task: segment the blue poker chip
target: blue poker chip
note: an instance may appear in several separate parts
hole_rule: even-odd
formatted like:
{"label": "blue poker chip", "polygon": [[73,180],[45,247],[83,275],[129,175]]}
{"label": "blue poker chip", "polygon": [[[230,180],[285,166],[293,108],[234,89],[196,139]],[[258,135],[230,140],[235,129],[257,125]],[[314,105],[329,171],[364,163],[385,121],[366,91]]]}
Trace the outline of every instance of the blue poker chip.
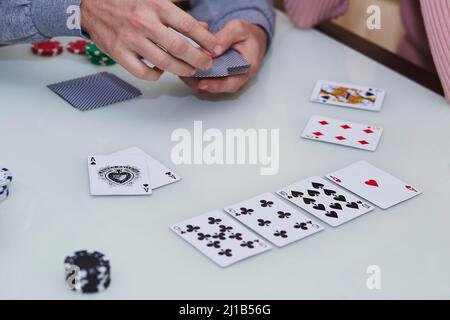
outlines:
{"label": "blue poker chip", "polygon": [[9,186],[11,183],[13,179],[13,177],[9,169],[5,168],[1,168],[3,169],[0,169],[0,186]]}

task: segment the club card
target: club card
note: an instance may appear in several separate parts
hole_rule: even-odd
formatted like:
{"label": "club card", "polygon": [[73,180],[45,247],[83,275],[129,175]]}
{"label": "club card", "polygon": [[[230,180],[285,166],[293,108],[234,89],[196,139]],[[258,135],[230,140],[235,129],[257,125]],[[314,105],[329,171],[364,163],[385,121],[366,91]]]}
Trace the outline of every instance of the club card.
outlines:
{"label": "club card", "polygon": [[204,71],[200,71],[193,76],[196,78],[216,78],[225,77],[243,74],[248,73],[251,67],[249,63],[235,50],[229,50],[221,56],[214,59],[212,68],[208,70]]}
{"label": "club card", "polygon": [[112,74],[106,72],[102,72],[84,77],[66,81],[50,85],[47,86],[50,89],[75,108],[81,111],[86,111],[102,107],[135,98],[143,94],[136,88]]}
{"label": "club card", "polygon": [[240,203],[224,208],[225,211],[250,228],[277,246],[282,247],[323,230],[323,227],[303,214],[287,204],[281,199],[270,193],[266,193]]}
{"label": "club card", "polygon": [[421,192],[414,187],[364,161],[359,161],[345,168],[329,174],[326,177],[331,180],[354,193],[371,202],[383,209],[387,209],[397,204],[421,194]]}
{"label": "club card", "polygon": [[88,158],[88,162],[90,185],[91,195],[148,195],[152,194],[151,184],[150,182],[147,162],[144,156],[140,155],[108,156],[98,155],[93,155]]}
{"label": "club card", "polygon": [[276,192],[281,196],[294,204],[310,213],[328,224],[334,227],[338,226],[369,212],[375,209],[373,206],[363,202],[358,198],[320,177],[312,177],[293,184],[282,189]]}
{"label": "club card", "polygon": [[315,102],[339,106],[372,111],[380,111],[385,95],[385,90],[376,88],[362,86],[351,84],[336,82],[319,80],[316,84],[311,98],[311,102]]}
{"label": "club card", "polygon": [[319,116],[312,116],[302,134],[302,138],[318,141],[327,142],[335,144],[357,148],[370,151],[375,151],[381,138],[383,132],[383,128],[371,125],[362,124],[341,120]]}
{"label": "club card", "polygon": [[181,177],[173,171],[166,167],[161,163],[157,160],[153,158],[146,153],[142,150],[136,147],[131,148],[112,154],[115,155],[137,155],[144,156],[148,164],[149,176],[151,183],[152,189],[156,189],[158,188],[181,180]]}
{"label": "club card", "polygon": [[220,266],[225,267],[247,258],[270,250],[271,246],[244,227],[231,218],[222,211],[215,210],[194,218],[170,226],[170,229],[192,245],[201,252]]}

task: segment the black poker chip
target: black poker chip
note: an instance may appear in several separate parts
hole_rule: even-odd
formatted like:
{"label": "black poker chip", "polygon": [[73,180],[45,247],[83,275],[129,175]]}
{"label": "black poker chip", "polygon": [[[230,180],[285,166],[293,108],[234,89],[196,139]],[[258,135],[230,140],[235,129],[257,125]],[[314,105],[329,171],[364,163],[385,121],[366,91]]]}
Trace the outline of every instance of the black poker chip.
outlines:
{"label": "black poker chip", "polygon": [[111,268],[110,263],[104,254],[95,251],[81,250],[83,251],[78,251],[65,258],[64,264],[66,275],[66,283],[71,290],[83,293],[96,293],[107,289],[111,282]]}

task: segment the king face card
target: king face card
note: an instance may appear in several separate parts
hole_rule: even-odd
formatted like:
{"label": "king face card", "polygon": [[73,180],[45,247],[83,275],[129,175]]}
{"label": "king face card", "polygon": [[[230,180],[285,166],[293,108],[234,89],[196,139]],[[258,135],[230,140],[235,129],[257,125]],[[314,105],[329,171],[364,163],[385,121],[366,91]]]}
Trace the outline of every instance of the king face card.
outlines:
{"label": "king face card", "polygon": [[322,226],[292,207],[288,205],[281,199],[270,193],[266,193],[234,205],[226,207],[225,211],[250,228],[277,246],[282,247],[296,241],[300,240],[323,230]]}
{"label": "king face card", "polygon": [[371,151],[375,151],[381,138],[383,132],[383,128],[377,126],[357,123],[320,116],[312,116],[302,134],[302,138],[316,141],[320,141],[356,148]]}
{"label": "king face card", "polygon": [[362,201],[356,197],[320,177],[312,177],[285,187],[276,193],[325,222],[334,227],[338,226],[367,213],[375,209],[374,207]]}
{"label": "king face card", "polygon": [[326,104],[371,111],[380,111],[385,95],[385,90],[376,88],[344,83],[319,80],[316,84],[310,101]]}
{"label": "king face card", "polygon": [[359,161],[345,168],[329,174],[328,173],[327,178],[356,194],[373,203],[383,209],[387,209],[397,204],[421,194],[419,190],[386,172],[364,161]]}
{"label": "king face card", "polygon": [[90,185],[91,195],[148,195],[153,194],[149,177],[148,166],[145,157],[137,155],[133,156],[107,156],[96,155],[88,157],[88,162]]}
{"label": "king face card", "polygon": [[222,267],[226,267],[237,262],[250,257],[270,250],[271,246],[231,218],[222,211],[215,210],[194,218],[170,226],[169,228],[209,258]]}

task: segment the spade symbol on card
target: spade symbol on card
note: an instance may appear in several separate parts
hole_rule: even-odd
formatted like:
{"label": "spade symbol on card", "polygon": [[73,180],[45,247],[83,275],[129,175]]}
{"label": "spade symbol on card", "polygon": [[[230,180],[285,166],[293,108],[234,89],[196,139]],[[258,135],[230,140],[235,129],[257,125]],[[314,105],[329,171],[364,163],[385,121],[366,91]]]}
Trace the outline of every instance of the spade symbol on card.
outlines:
{"label": "spade symbol on card", "polygon": [[323,204],[317,204],[319,205],[314,205],[313,208],[317,210],[325,211],[326,208],[325,207]]}
{"label": "spade symbol on card", "polygon": [[346,200],[345,196],[341,195],[337,195],[339,196],[335,196],[334,199],[334,200],[344,202],[346,202]]}
{"label": "spade symbol on card", "polygon": [[308,205],[312,203],[315,203],[316,201],[316,200],[309,198],[303,198],[304,203]]}
{"label": "spade symbol on card", "polygon": [[335,194],[336,192],[336,191],[328,189],[324,189],[324,191],[325,195],[330,196]]}
{"label": "spade symbol on card", "polygon": [[91,157],[90,161],[90,165],[96,165],[96,161],[95,157]]}
{"label": "spade symbol on card", "polygon": [[175,180],[176,180],[176,176],[171,172],[167,172],[164,174],[171,178]]}
{"label": "spade symbol on card", "polygon": [[291,195],[293,195],[288,198],[290,198],[294,197],[295,198],[302,197],[304,194],[302,192],[296,191],[291,191]]}
{"label": "spade symbol on card", "polygon": [[317,189],[321,189],[325,186],[323,184],[315,182],[312,182],[312,184],[313,188]]}
{"label": "spade symbol on card", "polygon": [[342,210],[342,206],[338,203],[333,203],[335,204],[331,204],[330,207],[330,208],[338,210]]}
{"label": "spade symbol on card", "polygon": [[148,193],[149,191],[149,184],[143,184],[144,191]]}
{"label": "spade symbol on card", "polygon": [[307,191],[309,195],[314,197],[319,195],[320,193],[320,192],[313,190],[309,190]]}
{"label": "spade symbol on card", "polygon": [[354,209],[358,209],[359,207],[357,203],[353,202],[350,202],[346,204],[346,207]]}
{"label": "spade symbol on card", "polygon": [[327,212],[325,215],[328,217],[337,219],[338,217],[337,213],[334,211],[329,211],[331,212]]}

